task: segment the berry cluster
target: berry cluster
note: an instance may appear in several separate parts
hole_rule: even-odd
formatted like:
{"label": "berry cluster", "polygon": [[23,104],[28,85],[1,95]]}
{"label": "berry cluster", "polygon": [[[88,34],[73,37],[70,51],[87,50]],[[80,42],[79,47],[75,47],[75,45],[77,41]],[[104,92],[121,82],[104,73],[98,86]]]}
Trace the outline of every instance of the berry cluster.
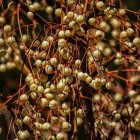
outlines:
{"label": "berry cluster", "polygon": [[[1,108],[5,110],[10,107],[9,102],[15,105],[11,107],[14,115],[13,124],[15,130],[15,140],[39,140],[43,139],[50,140],[74,140],[78,139],[79,128],[83,127],[85,134],[89,140],[98,139],[105,139],[109,138],[115,140],[119,140],[131,138],[135,139],[136,133],[140,128],[140,104],[140,95],[138,95],[140,88],[140,29],[140,25],[138,19],[140,13],[132,11],[124,7],[122,1],[112,0],[56,0],[52,1],[46,0],[37,1],[27,0],[13,0],[9,2],[5,1],[1,2],[0,25],[0,72],[6,72],[12,69],[16,69],[21,72],[19,80],[19,90],[8,97],[6,102],[2,103]],[[128,14],[137,16],[137,21],[130,21]],[[3,128],[0,127],[0,134],[3,133]]]}

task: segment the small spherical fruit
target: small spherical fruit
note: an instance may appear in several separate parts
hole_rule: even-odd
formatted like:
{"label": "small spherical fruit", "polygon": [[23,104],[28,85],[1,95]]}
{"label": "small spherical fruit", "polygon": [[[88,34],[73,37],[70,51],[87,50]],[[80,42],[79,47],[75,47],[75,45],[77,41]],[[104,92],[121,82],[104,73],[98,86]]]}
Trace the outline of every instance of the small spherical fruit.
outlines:
{"label": "small spherical fruit", "polygon": [[47,140],[56,140],[55,136],[52,135],[48,137]]}
{"label": "small spherical fruit", "polygon": [[64,134],[60,132],[56,134],[56,139],[59,140],[64,140]]}
{"label": "small spherical fruit", "polygon": [[44,90],[44,87],[41,85],[40,84],[37,88],[36,92],[39,94],[42,94]]}
{"label": "small spherical fruit", "polygon": [[122,54],[118,52],[117,51],[116,57],[117,59],[121,59],[122,58]]}
{"label": "small spherical fruit", "polygon": [[81,80],[85,80],[86,78],[83,72],[78,72],[78,78]]}
{"label": "small spherical fruit", "polygon": [[107,82],[105,86],[106,88],[106,89],[110,90],[112,87],[112,86],[111,82]]}
{"label": "small spherical fruit", "polygon": [[61,30],[61,31],[58,32],[58,37],[61,38],[65,38],[65,32]]}
{"label": "small spherical fruit", "polygon": [[63,122],[62,125],[62,131],[67,132],[71,130],[71,124],[68,122]]}
{"label": "small spherical fruit", "polygon": [[140,46],[140,38],[139,37],[135,37],[133,40],[133,45],[136,46]]}
{"label": "small spherical fruit", "polygon": [[39,59],[35,61],[36,68],[37,66],[39,69],[42,65],[42,61]]}
{"label": "small spherical fruit", "polygon": [[75,65],[76,67],[80,67],[82,63],[81,60],[77,59],[76,61],[75,59]]}
{"label": "small spherical fruit", "polygon": [[96,21],[96,19],[94,18],[90,18],[88,21],[89,24],[91,25],[95,25]]}
{"label": "small spherical fruit", "polygon": [[118,10],[118,14],[121,16],[125,15],[126,13],[125,9],[122,9],[122,8]]}
{"label": "small spherical fruit", "polygon": [[61,8],[57,8],[55,11],[55,15],[58,17],[60,17],[62,14],[62,9]]}
{"label": "small spherical fruit", "polygon": [[43,41],[41,44],[41,48],[45,50],[47,50],[49,47],[49,42],[47,41]]}
{"label": "small spherical fruit", "polygon": [[48,15],[52,14],[53,10],[53,7],[51,6],[47,6],[45,10],[47,14],[50,14]]}
{"label": "small spherical fruit", "polygon": [[91,83],[92,79],[92,77],[91,76],[87,76],[86,81],[87,84]]}
{"label": "small spherical fruit", "polygon": [[30,95],[31,99],[33,99],[33,100],[37,98],[37,93],[35,92],[31,92]]}
{"label": "small spherical fruit", "polygon": [[71,34],[70,30],[65,30],[65,35],[66,37],[70,37],[71,35]]}
{"label": "small spherical fruit", "polygon": [[31,91],[36,91],[38,87],[37,84],[33,84],[35,83],[31,84],[29,88],[30,88]]}
{"label": "small spherical fruit", "polygon": [[76,22],[79,23],[83,23],[84,21],[84,16],[82,15],[78,15],[76,18]]}
{"label": "small spherical fruit", "polygon": [[98,1],[96,4],[97,9],[101,10],[102,12],[105,8],[105,5],[103,1]]}
{"label": "small spherical fruit", "polygon": [[43,123],[42,126],[42,130],[46,131],[44,130],[50,130],[51,129],[51,125],[48,123]]}
{"label": "small spherical fruit", "polygon": [[60,82],[57,84],[57,88],[59,91],[63,91],[65,87],[65,83],[64,82]]}
{"label": "small spherical fruit", "polygon": [[53,67],[51,65],[47,65],[45,68],[45,72],[48,74],[52,74],[53,72]]}
{"label": "small spherical fruit", "polygon": [[20,95],[20,99],[19,97],[20,102],[27,102],[28,100],[28,95],[27,94],[24,94]]}
{"label": "small spherical fruit", "polygon": [[110,56],[112,52],[111,48],[107,47],[106,47],[103,52],[104,56]]}
{"label": "small spherical fruit", "polygon": [[128,28],[126,31],[129,36],[133,35],[134,33],[134,29],[132,28]]}
{"label": "small spherical fruit", "polygon": [[47,37],[47,42],[48,40],[50,44],[51,43],[54,41],[54,37],[50,35]]}
{"label": "small spherical fruit", "polygon": [[100,50],[96,50],[93,52],[93,56],[97,59],[100,59],[101,57],[101,51]]}
{"label": "small spherical fruit", "polygon": [[70,104],[68,102],[64,102],[63,104],[62,102],[62,109],[65,110],[69,109],[70,108]]}
{"label": "small spherical fruit", "polygon": [[83,119],[84,118],[80,117],[75,118],[77,119],[77,125],[79,126],[83,124]]}
{"label": "small spherical fruit", "polygon": [[26,115],[23,119],[23,123],[27,124],[28,126],[31,122],[31,118],[27,116]]}
{"label": "small spherical fruit", "polygon": [[4,24],[5,22],[5,18],[4,17],[0,17],[0,24]]}
{"label": "small spherical fruit", "polygon": [[46,107],[48,104],[48,100],[45,98],[41,98],[40,103],[41,107]]}
{"label": "small spherical fruit", "polygon": [[50,59],[50,61],[51,65],[56,66],[57,66],[58,61],[57,58],[54,57]]}
{"label": "small spherical fruit", "polygon": [[55,100],[51,100],[49,103],[50,110],[51,109],[56,109],[56,108],[58,104],[59,103]]}
{"label": "small spherical fruit", "polygon": [[4,28],[5,33],[6,32],[10,32],[12,29],[11,25],[5,25]]}
{"label": "small spherical fruit", "polygon": [[75,14],[71,11],[70,10],[67,14],[67,18],[69,19],[73,19],[74,15]]}
{"label": "small spherical fruit", "polygon": [[59,39],[58,42],[58,46],[61,47],[65,47],[67,43],[65,39]]}
{"label": "small spherical fruit", "polygon": [[34,13],[29,11],[28,13],[27,11],[27,17],[31,20],[33,20],[34,14]]}

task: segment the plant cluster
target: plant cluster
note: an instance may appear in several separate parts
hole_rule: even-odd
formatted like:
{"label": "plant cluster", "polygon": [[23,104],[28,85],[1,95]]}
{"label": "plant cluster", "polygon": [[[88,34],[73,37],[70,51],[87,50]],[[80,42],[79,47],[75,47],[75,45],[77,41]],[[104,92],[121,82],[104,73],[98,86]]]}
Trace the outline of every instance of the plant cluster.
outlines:
{"label": "plant cluster", "polygon": [[[0,72],[5,73],[10,70],[15,69],[20,72],[18,83],[19,87],[16,93],[11,93],[7,96],[6,101],[0,104],[0,114],[5,110],[9,110],[13,114],[9,127],[9,131],[14,130],[15,140],[74,140],[78,139],[79,128],[83,127],[85,135],[88,140],[99,139],[110,139],[114,140],[131,139],[136,139],[138,133],[140,129],[140,56],[140,29],[139,16],[140,12],[131,11],[125,7],[123,1],[119,0],[56,0],[52,1],[46,0],[37,1],[27,0],[25,1],[21,0],[3,1],[0,4]],[[135,21],[130,20],[129,15],[134,15]],[[5,130],[0,127],[0,135]],[[7,140],[9,137],[7,134]]]}

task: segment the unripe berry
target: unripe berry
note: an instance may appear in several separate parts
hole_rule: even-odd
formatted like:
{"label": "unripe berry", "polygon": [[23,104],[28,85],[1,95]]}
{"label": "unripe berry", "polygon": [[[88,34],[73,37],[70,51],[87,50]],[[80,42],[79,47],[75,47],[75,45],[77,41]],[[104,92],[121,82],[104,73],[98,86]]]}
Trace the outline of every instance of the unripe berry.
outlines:
{"label": "unripe berry", "polygon": [[56,134],[56,139],[59,140],[64,140],[64,134],[60,132]]}
{"label": "unripe berry", "polygon": [[88,84],[91,83],[92,79],[91,75],[90,77],[89,75],[86,79],[86,83]]}
{"label": "unripe berry", "polygon": [[6,32],[10,32],[12,29],[11,25],[5,25],[4,28],[5,33]]}
{"label": "unripe berry", "polygon": [[6,70],[6,65],[4,64],[0,64],[0,72],[5,72]]}
{"label": "unripe berry", "polygon": [[0,24],[4,24],[5,22],[5,18],[4,17],[0,17]]}
{"label": "unripe berry", "polygon": [[48,40],[50,44],[51,43],[54,41],[54,37],[50,35],[47,37],[47,42]]}
{"label": "unripe berry", "polygon": [[110,21],[110,22],[113,27],[113,28],[117,28],[121,26],[119,25],[121,25],[119,20],[115,18],[112,18]]}
{"label": "unripe berry", "polygon": [[77,59],[76,61],[75,59],[75,65],[76,67],[80,67],[82,63],[81,60]]}
{"label": "unripe berry", "polygon": [[63,82],[59,82],[58,81],[57,88],[59,91],[63,91],[65,87],[65,83]]}
{"label": "unripe berry", "polygon": [[121,16],[125,15],[126,13],[125,9],[119,9],[118,14]]}
{"label": "unripe berry", "polygon": [[140,38],[139,37],[135,37],[133,40],[133,45],[136,46],[140,46]]}
{"label": "unripe berry", "polygon": [[14,37],[12,36],[11,36],[7,38],[7,42],[8,44],[12,44],[16,41]]}
{"label": "unripe berry", "polygon": [[43,41],[41,44],[41,48],[45,50],[47,50],[49,47],[49,42],[47,41]]}
{"label": "unripe berry", "polygon": [[116,30],[114,30],[111,32],[112,36],[116,38],[119,37],[120,33],[119,31],[115,29]]}
{"label": "unripe berry", "polygon": [[71,35],[71,34],[70,30],[65,30],[65,35],[66,37],[70,37]]}
{"label": "unripe berry", "polygon": [[71,130],[71,124],[67,122],[63,122],[62,125],[62,131],[67,132]]}
{"label": "unripe berry", "polygon": [[48,137],[47,140],[56,140],[55,136],[52,135]]}
{"label": "unripe berry", "polygon": [[35,61],[35,63],[36,67],[40,68],[42,65],[42,61],[38,59],[38,60]]}
{"label": "unripe berry", "polygon": [[55,100],[51,100],[49,103],[50,110],[51,109],[56,109],[56,108],[58,104],[59,103]]}
{"label": "unripe berry", "polygon": [[50,14],[48,15],[52,14],[53,10],[53,7],[51,6],[47,6],[45,10],[47,14]]}
{"label": "unripe berry", "polygon": [[0,38],[0,47],[4,45],[4,39],[2,38]]}
{"label": "unripe berry", "polygon": [[115,93],[114,96],[114,100],[117,101],[121,101],[122,99],[122,95],[119,93]]}
{"label": "unripe berry", "polygon": [[96,29],[95,36],[95,37],[99,38],[103,38],[105,34],[104,33],[103,31],[97,30]]}
{"label": "unripe berry", "polygon": [[133,28],[128,28],[126,31],[129,36],[133,35],[134,33],[134,32]]}
{"label": "unripe berry", "polygon": [[48,100],[45,98],[41,98],[40,103],[41,107],[46,107],[48,104]]}
{"label": "unripe berry", "polygon": [[41,10],[40,9],[41,6],[39,2],[34,2],[33,5],[35,9],[35,11]]}
{"label": "unripe berry", "polygon": [[111,48],[107,47],[106,47],[103,52],[104,56],[110,56],[112,52]]}
{"label": "unripe berry", "polygon": [[24,94],[20,95],[20,99],[19,97],[20,102],[27,102],[28,100],[28,95]]}
{"label": "unripe berry", "polygon": [[50,130],[51,129],[51,125],[48,123],[43,123],[42,126],[42,130],[47,131],[45,130]]}
{"label": "unripe berry", "polygon": [[78,74],[78,78],[81,80],[85,80],[86,78],[83,72],[79,72]]}
{"label": "unripe berry", "polygon": [[27,116],[26,115],[23,119],[23,122],[28,125],[30,125],[31,121],[31,118]]}
{"label": "unripe berry", "polygon": [[96,59],[100,59],[101,57],[101,51],[99,50],[95,50],[93,53],[93,55],[95,58]]}
{"label": "unripe berry", "polygon": [[50,61],[51,65],[56,66],[57,66],[58,60],[57,62],[57,58],[54,57],[50,59]]}
{"label": "unripe berry", "polygon": [[59,39],[58,42],[58,46],[61,47],[65,47],[67,43],[65,39]]}
{"label": "unripe berry", "polygon": [[105,6],[104,2],[102,1],[98,1],[96,4],[97,9],[101,10],[102,12],[104,10]]}
{"label": "unripe berry", "polygon": [[38,87],[36,84],[31,84],[30,87],[29,87],[31,91],[36,91]]}
{"label": "unripe berry", "polygon": [[96,21],[96,19],[94,18],[90,18],[88,21],[89,24],[91,25],[95,25]]}
{"label": "unripe berry", "polygon": [[84,112],[83,109],[78,109],[77,112],[77,116],[82,117],[84,116]]}
{"label": "unripe berry", "polygon": [[29,11],[34,12],[35,12],[35,6],[33,5],[29,5]]}
{"label": "unripe berry", "polygon": [[77,122],[78,127],[79,126],[83,124],[83,118],[79,117],[76,118]]}
{"label": "unripe berry", "polygon": [[69,24],[69,28],[73,28],[75,23],[75,21],[71,21]]}
{"label": "unripe berry", "polygon": [[44,87],[40,85],[36,88],[38,89],[35,91],[39,94],[42,94],[44,90]]}
{"label": "unripe berry", "polygon": [[52,74],[53,72],[53,67],[51,65],[47,65],[45,68],[45,72],[48,74]]}
{"label": "unripe berry", "polygon": [[120,34],[121,39],[122,38],[126,38],[128,36],[126,31],[121,31]]}
{"label": "unripe berry", "polygon": [[83,23],[84,21],[84,16],[82,15],[78,15],[76,18],[76,22],[79,23]]}
{"label": "unripe berry", "polygon": [[31,92],[30,95],[31,99],[33,99],[33,100],[37,98],[37,93],[35,92]]}
{"label": "unripe berry", "polygon": [[65,38],[65,32],[61,30],[60,32],[59,30],[58,37],[61,38]]}
{"label": "unripe berry", "polygon": [[55,15],[58,17],[60,17],[62,14],[62,9],[61,8],[57,8],[55,11]]}
{"label": "unripe berry", "polygon": [[67,18],[69,19],[73,19],[74,15],[75,14],[71,11],[70,10],[67,14]]}
{"label": "unripe berry", "polygon": [[122,58],[122,54],[118,52],[117,51],[116,57],[117,59],[121,59]]}
{"label": "unripe berry", "polygon": [[62,109],[65,110],[69,109],[70,108],[70,104],[68,102],[64,102],[62,105]]}
{"label": "unripe berry", "polygon": [[112,87],[112,86],[111,82],[107,82],[105,86],[106,88],[106,89],[110,90]]}
{"label": "unripe berry", "polygon": [[59,118],[55,116],[52,116],[51,119],[52,124],[53,123],[57,123],[59,120]]}
{"label": "unripe berry", "polygon": [[31,20],[33,20],[34,14],[34,13],[29,11],[27,14],[27,17]]}

